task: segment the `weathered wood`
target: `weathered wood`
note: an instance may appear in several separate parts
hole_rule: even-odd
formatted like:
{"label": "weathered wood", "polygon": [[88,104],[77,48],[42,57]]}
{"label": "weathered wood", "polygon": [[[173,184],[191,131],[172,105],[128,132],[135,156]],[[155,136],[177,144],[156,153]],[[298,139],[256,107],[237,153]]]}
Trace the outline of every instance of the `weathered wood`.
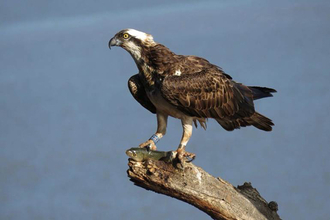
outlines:
{"label": "weathered wood", "polygon": [[164,161],[148,160],[141,162],[135,162],[129,158],[129,164],[128,175],[131,181],[136,185],[152,191],[170,196],[191,204],[215,219],[251,219],[260,220],[264,219],[279,220],[280,218],[277,213],[277,205],[275,202],[267,203],[260,195],[257,190],[252,187],[250,183],[245,183],[244,185],[236,187],[225,181],[220,178],[216,178],[209,174],[199,167],[191,163],[186,163],[184,170],[177,169],[171,164],[165,163]]}

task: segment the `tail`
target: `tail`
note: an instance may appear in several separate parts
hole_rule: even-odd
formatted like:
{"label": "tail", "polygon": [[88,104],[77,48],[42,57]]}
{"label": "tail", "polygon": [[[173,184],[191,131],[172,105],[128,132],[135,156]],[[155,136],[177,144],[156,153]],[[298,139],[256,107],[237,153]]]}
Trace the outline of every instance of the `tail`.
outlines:
{"label": "tail", "polygon": [[274,124],[273,124],[272,120],[262,115],[257,112],[255,112],[250,118],[246,119],[245,120],[251,125],[252,125],[257,128],[266,131],[271,131]]}
{"label": "tail", "polygon": [[249,86],[248,88],[252,91],[253,95],[253,100],[256,100],[262,98],[268,97],[272,97],[274,95],[270,94],[273,93],[278,92],[274,89],[265,87]]}
{"label": "tail", "polygon": [[225,119],[215,118],[215,119],[222,127],[228,131],[233,131],[231,130],[237,129],[241,127],[251,126],[251,125],[259,129],[266,131],[271,131],[274,124],[273,124],[272,120],[262,115],[257,112],[255,112],[252,116],[230,120],[231,119]]}

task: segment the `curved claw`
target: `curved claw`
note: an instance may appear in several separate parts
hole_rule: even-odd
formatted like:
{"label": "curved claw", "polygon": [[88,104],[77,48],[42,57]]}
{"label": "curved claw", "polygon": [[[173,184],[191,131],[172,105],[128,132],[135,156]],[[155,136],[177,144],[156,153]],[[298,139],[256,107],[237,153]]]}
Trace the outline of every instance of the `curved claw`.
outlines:
{"label": "curved claw", "polygon": [[186,162],[189,163],[193,161],[195,159],[196,155],[191,153],[189,153],[190,155],[185,156],[187,160]]}
{"label": "curved claw", "polygon": [[177,153],[176,157],[177,161],[176,167],[182,170],[184,169],[184,165],[185,163],[189,163],[193,161],[195,159],[196,155],[194,153],[190,153],[185,151],[179,150],[176,151]]}
{"label": "curved claw", "polygon": [[155,144],[152,140],[149,140],[145,142],[140,144],[139,147],[142,148],[147,148],[149,150],[156,150],[157,148]]}
{"label": "curved claw", "polygon": [[148,151],[152,150],[152,145],[150,144],[146,145],[145,147],[147,150]]}

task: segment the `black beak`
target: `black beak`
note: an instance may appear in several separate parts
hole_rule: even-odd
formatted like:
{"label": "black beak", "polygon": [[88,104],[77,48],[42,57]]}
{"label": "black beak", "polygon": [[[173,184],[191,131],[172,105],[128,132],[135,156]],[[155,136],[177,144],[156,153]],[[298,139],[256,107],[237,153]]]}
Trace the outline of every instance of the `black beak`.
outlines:
{"label": "black beak", "polygon": [[112,38],[111,38],[108,44],[110,50],[111,48],[111,46],[117,46],[118,44],[117,45],[118,42],[116,38],[114,37]]}

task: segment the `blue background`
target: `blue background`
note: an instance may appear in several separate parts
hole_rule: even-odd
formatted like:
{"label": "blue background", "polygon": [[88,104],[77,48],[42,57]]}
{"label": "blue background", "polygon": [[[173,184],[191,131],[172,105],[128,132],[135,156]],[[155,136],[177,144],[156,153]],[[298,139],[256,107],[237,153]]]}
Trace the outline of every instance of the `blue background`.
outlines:
{"label": "blue background", "polygon": [[[209,120],[207,131],[195,128],[187,149],[197,154],[196,164],[215,176],[219,176],[237,186],[248,180],[268,202],[274,200],[279,204],[279,214],[284,219],[329,219],[330,195],[329,129],[330,93],[330,2],[325,0],[287,0],[189,1],[183,2],[173,1],[79,1],[75,0],[59,1],[2,1],[0,3],[0,206],[0,219],[208,219],[208,216],[188,204],[134,186],[127,178],[127,157],[124,151],[146,140],[154,133],[156,126],[156,117],[144,109],[131,97],[127,87],[127,79],[138,71],[129,53],[120,48],[108,49],[107,44],[110,38],[121,29],[133,28],[152,34],[155,40],[165,45],[178,54],[201,56],[220,66],[238,82],[275,88],[278,92],[275,97],[256,101],[256,109],[273,120],[276,125],[270,134],[251,127],[228,132],[223,129],[213,120]],[[182,130],[179,120],[169,119],[168,133],[158,144],[159,150],[174,150],[178,145]]]}

